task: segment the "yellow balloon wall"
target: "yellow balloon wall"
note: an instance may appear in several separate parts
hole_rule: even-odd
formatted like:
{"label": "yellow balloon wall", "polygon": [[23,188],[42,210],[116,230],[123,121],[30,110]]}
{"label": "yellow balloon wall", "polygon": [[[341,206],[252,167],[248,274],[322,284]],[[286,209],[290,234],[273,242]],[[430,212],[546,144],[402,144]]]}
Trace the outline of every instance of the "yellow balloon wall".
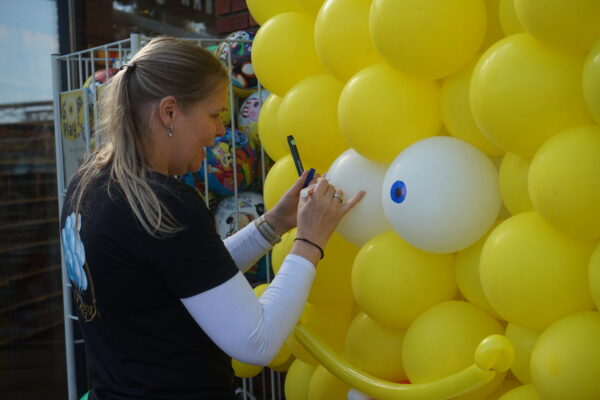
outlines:
{"label": "yellow balloon wall", "polygon": [[[254,41],[253,61],[258,80],[272,93],[261,110],[258,128],[265,150],[276,162],[268,174],[264,189],[265,206],[271,209],[298,176],[284,139],[293,133],[305,166],[325,176],[332,165],[332,179],[355,190],[367,189],[370,209],[350,233],[345,226],[330,239],[299,325],[321,342],[324,350],[303,346],[302,329],[289,337],[278,361],[290,366],[285,385],[286,396],[292,400],[370,398],[397,400],[411,399],[514,400],[600,399],[600,178],[600,2],[596,0],[314,0],[260,1],[248,1],[251,13],[262,26]],[[512,348],[504,368],[487,369],[470,387],[459,383],[458,375],[486,369],[477,355],[489,335],[502,335]],[[343,166],[350,153],[386,171],[384,180]],[[293,230],[273,249],[273,264],[276,272],[293,244]],[[459,246],[453,243],[473,224],[481,227]],[[386,224],[367,217],[384,206]],[[254,375],[253,366],[235,365],[238,374]],[[468,222],[484,207],[489,212]],[[416,210],[408,215],[401,214],[409,205]],[[469,152],[480,164],[463,157]],[[452,150],[457,143],[466,153]]]}

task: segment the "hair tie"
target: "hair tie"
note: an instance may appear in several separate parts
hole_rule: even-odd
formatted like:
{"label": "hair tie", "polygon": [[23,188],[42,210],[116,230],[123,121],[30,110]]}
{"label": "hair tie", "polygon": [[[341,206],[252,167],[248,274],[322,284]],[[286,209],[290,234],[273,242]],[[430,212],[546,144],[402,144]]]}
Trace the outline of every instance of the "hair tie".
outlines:
{"label": "hair tie", "polygon": [[132,63],[124,63],[119,69],[119,71],[125,68],[127,68],[127,70],[131,70],[135,69],[136,66],[135,62],[130,62]]}
{"label": "hair tie", "polygon": [[324,257],[324,251],[320,246],[313,242],[305,238],[298,237],[293,240],[295,241],[302,241],[311,245],[315,247],[319,250],[321,255],[320,259],[323,259]]}

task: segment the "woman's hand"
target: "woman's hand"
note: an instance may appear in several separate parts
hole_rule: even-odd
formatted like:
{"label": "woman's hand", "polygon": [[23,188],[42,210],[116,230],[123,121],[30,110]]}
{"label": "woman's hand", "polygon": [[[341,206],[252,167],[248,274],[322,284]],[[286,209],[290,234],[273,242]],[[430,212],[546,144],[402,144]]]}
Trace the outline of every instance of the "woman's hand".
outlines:
{"label": "woman's hand", "polygon": [[[298,205],[300,192],[309,172],[305,170],[302,174],[290,189],[288,189],[273,208],[265,213],[265,218],[273,227],[279,235],[283,235],[283,234],[297,226],[297,221]],[[317,173],[310,183],[314,183],[320,176]]]}
{"label": "woman's hand", "polygon": [[324,178],[319,178],[316,183],[303,190],[301,194],[298,209],[298,222],[297,237],[307,239],[324,249],[329,238],[344,215],[354,207],[364,196],[365,192],[361,191],[348,201],[344,202],[343,195],[343,191],[337,189]]}

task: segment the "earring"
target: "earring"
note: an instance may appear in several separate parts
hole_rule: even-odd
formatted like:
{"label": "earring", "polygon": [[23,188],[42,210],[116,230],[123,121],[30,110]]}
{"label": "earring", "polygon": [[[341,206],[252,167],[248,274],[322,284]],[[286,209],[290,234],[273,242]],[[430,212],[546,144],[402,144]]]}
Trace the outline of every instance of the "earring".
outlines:
{"label": "earring", "polygon": [[173,135],[173,124],[169,124],[171,125],[167,128],[167,136],[172,137]]}

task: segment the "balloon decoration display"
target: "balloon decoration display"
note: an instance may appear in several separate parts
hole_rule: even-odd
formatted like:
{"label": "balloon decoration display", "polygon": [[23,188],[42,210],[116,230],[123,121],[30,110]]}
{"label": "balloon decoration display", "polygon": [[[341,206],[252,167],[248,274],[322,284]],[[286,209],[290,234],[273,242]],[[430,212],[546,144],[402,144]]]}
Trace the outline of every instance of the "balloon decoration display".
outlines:
{"label": "balloon decoration display", "polygon": [[361,70],[347,82],[340,96],[338,107],[338,119],[341,132],[348,144],[361,155],[374,161],[389,164],[401,151],[418,140],[438,134],[441,127],[441,117],[439,108],[439,86],[435,82],[403,74],[386,64],[377,64]]}
{"label": "balloon decoration display", "polygon": [[283,194],[294,184],[298,177],[294,162],[290,154],[288,154],[277,161],[271,168],[265,179],[264,188],[264,197],[266,209],[268,210],[274,207]]}
{"label": "balloon decoration display", "polygon": [[379,63],[383,61],[375,49],[368,33],[370,0],[329,0],[324,3],[317,16],[315,24],[315,42],[317,53],[324,66],[335,76],[343,82],[347,81],[356,73],[367,66]]}
{"label": "balloon decoration display", "polygon": [[514,6],[518,18],[525,30],[542,42],[548,45],[566,51],[581,53],[585,53],[600,36],[600,4],[594,0],[571,0],[566,2],[559,0],[547,0],[543,2],[532,0],[514,0]]}
{"label": "balloon decoration display", "polygon": [[327,172],[327,179],[338,189],[343,191],[344,197],[348,199],[354,196],[363,189],[366,193],[365,197],[342,219],[337,228],[337,232],[350,242],[358,246],[364,245],[368,240],[377,235],[391,229],[383,211],[381,200],[381,190],[384,177],[387,169],[386,165],[372,161],[363,157],[355,151],[351,149],[341,154],[334,162]]}
{"label": "balloon decoration display", "polygon": [[583,86],[583,93],[589,111],[597,124],[600,124],[600,39],[599,39],[588,54],[584,65],[582,82]]}
{"label": "balloon decoration display", "polygon": [[257,89],[258,82],[254,70],[252,62],[252,42],[256,34],[251,31],[236,31],[227,36],[226,40],[221,43],[215,52],[217,56],[226,66],[231,60],[231,77],[234,93],[240,97],[246,97],[252,93]]}
{"label": "balloon decoration display", "polygon": [[[275,162],[264,182],[264,204],[270,210],[298,178],[285,138],[293,133],[305,168],[314,168],[349,199],[363,189],[367,195],[342,220],[327,245],[300,321],[271,368],[288,371],[285,396],[291,399],[415,400],[510,400],[599,399],[597,328],[600,303],[600,86],[600,3],[596,0],[264,0],[248,0],[249,10],[261,26],[252,45],[252,64],[261,83],[271,93],[259,111],[252,97],[246,102],[260,115],[249,123],[233,109],[241,128],[253,136],[256,128],[263,148]],[[272,251],[273,268],[277,272],[294,245],[296,231],[292,229]]]}
{"label": "balloon decoration display", "polygon": [[523,327],[512,323],[508,323],[505,334],[514,346],[515,352],[515,359],[511,369],[513,373],[521,383],[526,384],[531,383],[530,364],[531,353],[539,336],[538,332]]}
{"label": "balloon decoration display", "polygon": [[338,154],[348,148],[340,132],[337,117],[337,109],[339,97],[343,87],[342,83],[329,74],[321,74],[309,77],[294,85],[284,96],[279,109],[279,130],[282,142],[287,143],[286,139],[287,135],[294,135],[298,150],[305,168],[314,168],[321,173],[327,170]]}
{"label": "balloon decoration display", "polygon": [[422,1],[373,0],[370,17],[369,28],[376,48],[391,65],[408,74],[433,79],[445,77],[458,70],[474,56],[482,44],[486,33],[487,18],[484,0]]}
{"label": "balloon decoration display", "polygon": [[521,212],[534,210],[529,193],[528,180],[530,164],[530,160],[513,153],[507,152],[504,156],[501,163],[499,171],[499,181],[501,197],[504,205],[513,216]]}
{"label": "balloon decoration display", "polygon": [[598,378],[600,374],[600,344],[598,340],[600,333],[600,314],[596,311],[589,311],[569,315],[551,325],[539,337],[533,349],[531,356],[531,374],[534,387],[541,399],[556,400],[570,398],[585,400],[591,400],[600,398],[600,382]]}
{"label": "balloon decoration display", "polygon": [[480,258],[483,247],[489,235],[489,232],[472,245],[465,249],[460,251],[456,255],[455,269],[456,271],[456,279],[460,292],[464,298],[473,304],[479,307],[497,319],[502,319],[493,308],[489,302],[483,290],[480,275]]}
{"label": "balloon decoration display", "polygon": [[519,214],[504,221],[489,235],[481,254],[480,275],[484,292],[491,305],[502,317],[508,321],[539,332],[558,319],[574,312],[592,309],[594,307],[588,285],[588,264],[593,248],[591,243],[574,239],[554,229],[535,212],[531,211]]}
{"label": "balloon decoration display", "polygon": [[266,100],[262,106],[257,123],[259,138],[264,149],[271,158],[276,161],[280,159],[287,154],[289,154],[289,151],[285,145],[281,137],[279,127],[279,109],[282,98],[272,93]]}
{"label": "balloon decoration display", "polygon": [[[245,135],[237,130],[233,135],[231,128],[226,128],[226,134],[221,137],[216,137],[214,145],[206,149],[206,168],[204,163],[198,173],[199,179],[204,180],[205,174],[205,167],[208,178],[209,189],[213,191],[218,195],[225,196],[233,195],[237,184],[237,190],[240,191],[247,189],[251,186],[255,178],[256,150],[255,144]],[[235,158],[235,172],[234,169],[234,156]],[[234,149],[234,139],[235,141],[235,152]]]}
{"label": "balloon decoration display", "polygon": [[499,41],[488,49],[480,58],[472,75],[470,87],[470,103],[474,118],[481,131],[492,143],[505,150],[530,158],[543,142],[551,136],[568,127],[592,122],[586,107],[581,88],[581,78],[584,58],[562,53],[542,45],[527,33],[510,36]]}
{"label": "balloon decoration display", "polygon": [[473,118],[469,101],[469,86],[475,63],[474,61],[446,79],[442,86],[441,93],[442,117],[444,125],[452,136],[467,142],[471,144],[486,154],[492,156],[500,156],[504,154],[504,151],[493,144],[489,141],[477,126]]}
{"label": "balloon decoration display", "polygon": [[345,353],[349,361],[369,373],[379,378],[391,381],[398,382],[406,379],[402,361],[402,347],[405,331],[388,328],[378,323],[370,318],[363,311],[355,317],[348,330],[345,342]]}
{"label": "balloon decoration display", "polygon": [[293,11],[300,11],[300,10],[295,0],[246,0],[248,8],[252,16],[258,23],[262,25],[271,18],[282,13]]}
{"label": "balloon decoration display", "polygon": [[525,31],[517,16],[514,5],[515,0],[500,0],[499,5],[499,17],[502,29],[505,36],[521,33]]}
{"label": "balloon decoration display", "polygon": [[529,171],[529,191],[534,208],[549,223],[560,230],[576,236],[592,240],[600,238],[600,179],[600,127],[596,125],[587,125],[570,128],[554,136],[544,143],[534,156]]}
{"label": "balloon decoration display", "polygon": [[412,247],[394,232],[390,231],[379,235],[367,242],[361,249],[355,259],[352,274],[352,286],[355,298],[360,308],[370,317],[384,326],[399,329],[406,329],[415,318],[429,307],[441,301],[452,299],[457,294],[456,281],[454,277],[454,254],[432,254]]}
{"label": "balloon decoration display", "polygon": [[384,212],[395,231],[410,244],[425,251],[440,253],[449,253],[461,250],[469,246],[479,239],[491,226],[497,218],[501,205],[501,200],[498,188],[498,174],[496,168],[489,158],[474,147],[458,139],[440,136],[421,140],[400,153],[390,166],[383,181],[382,194]]}
{"label": "balloon decoration display", "polygon": [[295,12],[286,12],[269,19],[257,32],[253,45],[252,60],[255,71],[262,84],[271,92],[283,97],[292,86],[307,77],[326,72],[317,55],[314,45],[314,23],[311,17],[303,13]]}

